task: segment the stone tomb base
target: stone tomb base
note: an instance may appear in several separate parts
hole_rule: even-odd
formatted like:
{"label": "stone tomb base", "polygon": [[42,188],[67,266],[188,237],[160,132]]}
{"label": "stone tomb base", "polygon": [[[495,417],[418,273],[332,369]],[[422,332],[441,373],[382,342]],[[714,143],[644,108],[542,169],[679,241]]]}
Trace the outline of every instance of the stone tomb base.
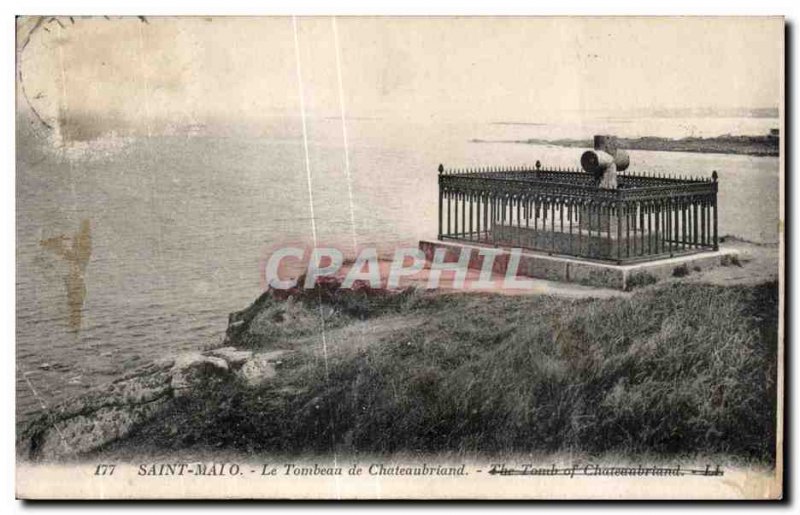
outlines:
{"label": "stone tomb base", "polygon": [[[692,272],[717,267],[739,254],[733,250],[720,249],[719,251],[710,251],[646,262],[624,265],[617,265],[583,260],[575,258],[552,256],[531,251],[523,251],[518,270],[517,275],[554,281],[570,282],[590,286],[627,290],[634,286],[647,284]],[[457,262],[463,248],[471,251],[469,268],[480,270],[483,264],[483,257],[478,253],[482,249],[495,247],[463,243],[423,240],[419,244],[419,248],[425,253],[427,260],[432,261],[436,249],[445,249],[445,262]],[[509,248],[499,248],[500,252],[495,258],[493,272],[505,275],[510,256]]]}
{"label": "stone tomb base", "polygon": [[[492,229],[492,240],[510,242],[522,248],[540,249],[544,252],[555,254],[586,256],[593,259],[616,260],[618,251],[616,234],[617,228],[615,224],[609,237],[607,223],[599,234],[597,227],[593,226],[591,230],[577,225],[573,227],[572,232],[555,230],[554,232],[506,225],[495,225]],[[624,228],[621,233],[623,237],[621,250],[623,258],[629,255],[633,257],[639,255],[641,250],[655,249],[659,239],[655,233],[646,234],[643,238],[641,233],[630,232],[630,239],[626,238],[627,233]]]}

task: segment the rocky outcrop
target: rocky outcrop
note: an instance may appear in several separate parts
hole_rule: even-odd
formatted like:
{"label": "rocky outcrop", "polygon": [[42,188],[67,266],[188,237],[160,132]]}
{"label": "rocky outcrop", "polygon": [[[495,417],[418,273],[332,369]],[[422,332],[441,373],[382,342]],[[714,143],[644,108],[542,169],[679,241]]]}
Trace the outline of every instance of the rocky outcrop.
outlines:
{"label": "rocky outcrop", "polygon": [[280,358],[286,352],[282,350],[276,350],[259,354],[248,360],[243,365],[240,372],[241,377],[251,386],[256,386],[275,376],[277,372],[276,367],[281,364]]}
{"label": "rocky outcrop", "polygon": [[184,395],[189,391],[193,385],[212,377],[223,377],[229,374],[232,368],[229,365],[223,358],[196,353],[189,353],[180,356],[176,359],[170,373],[170,385],[173,395],[178,396]]}
{"label": "rocky outcrop", "polygon": [[135,370],[121,378],[51,409],[30,423],[20,436],[17,443],[17,453],[22,459],[39,460],[52,460],[73,457],[92,451],[127,435],[137,426],[150,418],[171,399],[189,394],[200,382],[212,380],[230,380],[240,376],[248,385],[258,385],[275,376],[279,358],[285,351],[273,351],[261,354],[228,346],[203,352],[193,352],[158,361]]}
{"label": "rocky outcrop", "polygon": [[28,425],[17,444],[17,451],[21,456],[32,459],[49,459],[73,456],[99,447],[127,434],[134,425],[146,419],[172,396],[172,372],[175,360],[163,360],[143,367],[113,382],[52,408]]}
{"label": "rocky outcrop", "polygon": [[213,349],[206,354],[224,359],[230,368],[236,369],[239,368],[253,356],[253,351],[235,349],[235,347],[221,347],[223,348]]}

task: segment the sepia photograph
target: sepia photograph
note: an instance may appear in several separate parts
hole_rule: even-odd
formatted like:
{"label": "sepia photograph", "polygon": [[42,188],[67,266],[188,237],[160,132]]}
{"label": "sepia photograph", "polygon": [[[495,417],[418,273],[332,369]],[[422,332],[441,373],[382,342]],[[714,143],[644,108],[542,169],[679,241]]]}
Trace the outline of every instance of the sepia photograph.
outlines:
{"label": "sepia photograph", "polygon": [[781,499],[784,495],[784,350],[785,19],[781,16],[139,16],[19,15],[15,22],[15,490],[18,499],[607,499]]}

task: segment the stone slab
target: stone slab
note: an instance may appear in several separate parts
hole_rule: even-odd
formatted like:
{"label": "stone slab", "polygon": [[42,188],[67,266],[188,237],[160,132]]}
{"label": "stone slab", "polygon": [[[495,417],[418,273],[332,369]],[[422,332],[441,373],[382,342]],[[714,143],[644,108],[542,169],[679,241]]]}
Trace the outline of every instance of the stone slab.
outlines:
{"label": "stone slab", "polygon": [[[738,255],[738,251],[730,249],[721,249],[717,251],[709,251],[639,263],[623,265],[618,265],[544,254],[526,250],[522,252],[517,273],[520,276],[575,283],[582,285],[625,290],[635,286],[647,284],[716,267]],[[437,249],[445,249],[445,262],[457,262],[463,248],[471,251],[469,268],[480,270],[484,258],[478,254],[483,249],[496,249],[500,252],[495,259],[493,271],[500,274],[506,274],[511,249],[474,244],[428,240],[421,240],[418,245],[430,262]]]}
{"label": "stone slab", "polygon": [[555,231],[545,230],[539,230],[532,228],[497,224],[492,228],[491,237],[494,242],[509,242],[522,248],[533,249],[554,254],[574,255],[579,254],[597,259],[614,260],[620,255],[625,258],[655,249],[659,244],[657,235],[653,233],[643,235],[639,233],[622,233],[624,237],[619,242],[614,228],[612,232],[583,229],[576,225],[570,232],[566,227],[562,232],[558,226]]}

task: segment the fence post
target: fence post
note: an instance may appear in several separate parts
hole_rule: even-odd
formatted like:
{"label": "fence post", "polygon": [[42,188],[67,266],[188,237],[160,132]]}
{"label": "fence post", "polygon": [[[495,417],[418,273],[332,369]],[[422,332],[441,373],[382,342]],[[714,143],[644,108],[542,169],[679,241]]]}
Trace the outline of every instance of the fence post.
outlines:
{"label": "fence post", "polygon": [[443,165],[441,163],[438,168],[439,179],[438,182],[439,191],[438,214],[438,240],[442,241],[443,229],[443,197],[442,180],[442,176],[444,169]]}
{"label": "fence post", "polygon": [[717,205],[718,189],[718,174],[715,169],[712,174],[713,184],[713,217],[714,221],[713,234],[713,242],[715,251],[719,250],[718,239],[718,209]]}
{"label": "fence post", "polygon": [[[617,188],[616,193],[617,198],[616,203],[617,231],[616,230],[617,248],[617,264],[622,264],[622,190]],[[611,229],[609,225],[609,231]]]}

